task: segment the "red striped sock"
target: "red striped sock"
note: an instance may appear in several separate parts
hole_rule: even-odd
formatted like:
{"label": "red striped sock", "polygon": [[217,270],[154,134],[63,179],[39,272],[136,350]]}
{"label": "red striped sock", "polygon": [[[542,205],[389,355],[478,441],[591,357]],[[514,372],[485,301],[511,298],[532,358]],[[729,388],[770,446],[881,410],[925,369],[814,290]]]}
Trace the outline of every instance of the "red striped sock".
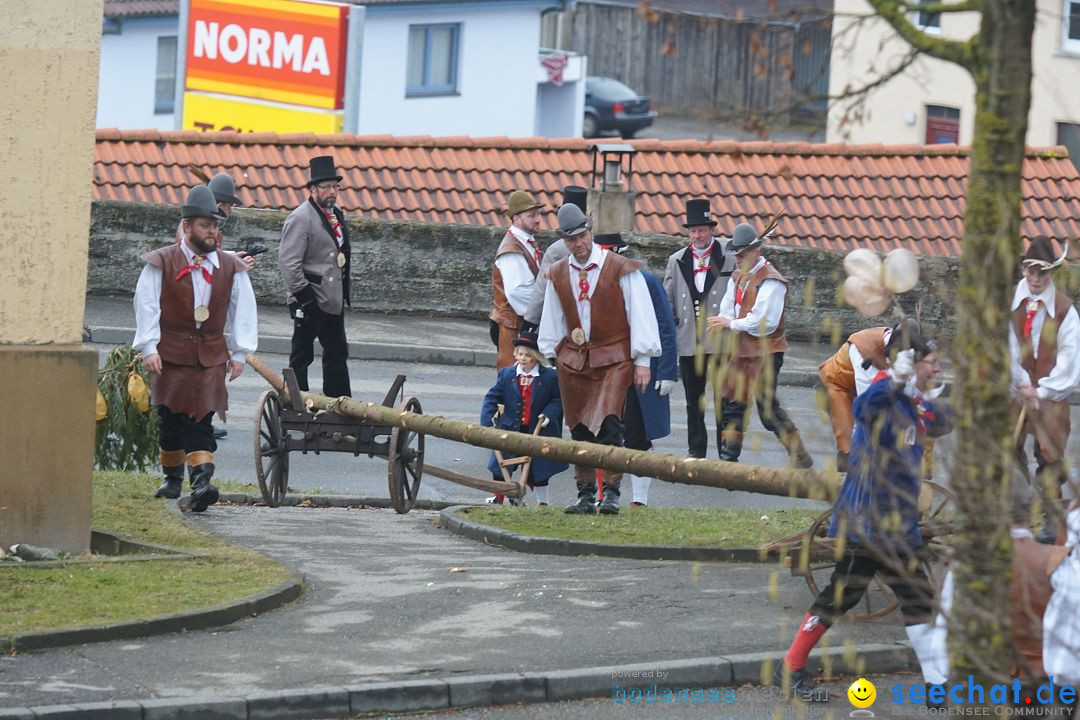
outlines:
{"label": "red striped sock", "polygon": [[819,616],[807,613],[783,661],[789,670],[794,671],[801,669],[806,665],[808,655],[828,629],[820,620]]}

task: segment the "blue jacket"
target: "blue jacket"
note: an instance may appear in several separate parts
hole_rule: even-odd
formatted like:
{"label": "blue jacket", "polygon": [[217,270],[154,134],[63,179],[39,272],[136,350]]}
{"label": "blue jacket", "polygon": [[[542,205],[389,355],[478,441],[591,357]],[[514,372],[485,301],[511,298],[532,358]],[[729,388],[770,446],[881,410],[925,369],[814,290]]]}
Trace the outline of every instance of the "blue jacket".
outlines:
{"label": "blue jacket", "polygon": [[886,377],[875,382],[852,403],[856,424],[849,461],[849,469],[836,502],[828,535],[834,537],[843,532],[849,541],[886,551],[915,549],[922,544],[919,522],[918,498],[921,487],[920,473],[924,445],[927,438],[944,435],[952,429],[952,411],[945,402],[921,400],[924,412],[920,423],[916,402]]}
{"label": "blue jacket", "polygon": [[[562,436],[563,411],[557,376],[554,369],[542,367],[532,385],[531,408],[527,429],[523,430],[521,417],[523,410],[522,398],[516,374],[516,364],[499,370],[496,382],[484,398],[480,420],[481,425],[490,426],[499,404],[504,404],[504,411],[499,419],[497,428],[531,433],[535,427],[540,413],[549,419],[549,424],[540,431],[540,435],[558,438]],[[530,480],[544,481],[570,467],[566,463],[537,458],[531,465]],[[502,480],[502,475],[493,451],[487,467],[495,479]],[[514,456],[504,455],[504,459],[509,460]]]}
{"label": "blue jacket", "polygon": [[635,389],[644,421],[646,438],[651,441],[670,435],[670,407],[669,396],[660,396],[655,386],[659,380],[678,380],[678,358],[676,340],[676,328],[671,309],[671,305],[660,279],[642,267],[642,272],[650,293],[658,324],[662,350],[662,355],[651,359],[651,377],[649,389],[643,393]]}

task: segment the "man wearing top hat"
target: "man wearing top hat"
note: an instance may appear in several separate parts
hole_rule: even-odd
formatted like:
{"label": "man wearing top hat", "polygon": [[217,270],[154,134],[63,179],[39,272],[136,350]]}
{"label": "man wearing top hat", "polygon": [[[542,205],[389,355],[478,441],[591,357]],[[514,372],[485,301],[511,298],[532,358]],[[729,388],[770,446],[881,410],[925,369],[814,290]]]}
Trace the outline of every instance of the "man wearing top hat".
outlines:
{"label": "man wearing top hat", "polygon": [[289,214],[283,226],[279,251],[279,268],[287,290],[287,300],[294,325],[289,365],[294,371],[301,390],[308,390],[308,368],[314,359],[314,342],[317,337],[322,347],[323,393],[330,397],[351,396],[351,385],[347,367],[348,349],[344,321],[344,308],[350,304],[350,274],[351,252],[348,232],[342,211],[335,205],[342,177],[337,174],[332,156],[320,156],[311,159],[307,200]]}
{"label": "man wearing top hat", "polygon": [[186,464],[189,472],[192,511],[201,512],[218,500],[218,492],[211,482],[215,468],[213,458],[216,444],[210,423],[215,411],[224,417],[229,402],[224,378],[236,379],[244,370],[244,358],[257,347],[257,323],[255,297],[244,262],[234,255],[217,251],[217,228],[223,216],[217,208],[212,191],[204,185],[192,189],[182,210],[183,242],[158,249],[141,257],[146,264],[139,278],[134,298],[137,328],[133,346],[140,351],[151,378],[151,397],[158,410],[160,455],[165,478],[155,497],[179,498]]}
{"label": "man wearing top hat", "polygon": [[530,301],[543,254],[534,236],[539,229],[542,207],[528,191],[516,190],[508,198],[506,213],[512,223],[497,248],[492,274],[493,306],[489,319],[493,323],[492,334],[498,348],[496,369],[501,370],[514,364],[514,350],[513,341],[517,337]]}
{"label": "man wearing top hat", "polygon": [[[523,330],[537,331],[539,327],[549,275],[551,265],[569,256],[569,252],[563,239],[559,238],[548,247],[544,254],[523,322]],[[563,188],[563,203],[575,204],[581,211],[587,215],[587,188],[571,185]]]}
{"label": "man wearing top hat", "polygon": [[763,240],[753,226],[744,223],[736,226],[728,248],[734,253],[738,266],[729,279],[718,315],[707,319],[709,329],[724,330],[721,352],[724,356],[714,388],[722,385],[722,400],[719,404],[722,424],[720,459],[737,463],[742,449],[744,428],[750,400],[755,400],[762,425],[775,434],[786,449],[793,465],[803,469],[812,467],[813,461],[803,445],[798,430],[777,397],[777,380],[788,344],[784,333],[787,281],[762,255]]}
{"label": "man wearing top hat", "polygon": [[[1040,237],[1032,240],[1022,259],[1023,276],[1017,286],[1011,306],[1012,318],[1009,329],[1012,389],[1016,403],[1017,423],[1021,410],[1024,415],[1023,438],[1033,434],[1038,478],[1047,503],[1060,502],[1062,485],[1068,479],[1063,464],[1065,449],[1070,431],[1069,396],[1080,384],[1080,319],[1071,299],[1055,288],[1051,273],[1064,263],[1067,252],[1057,256],[1050,238]],[[1053,543],[1057,535],[1059,509],[1047,513],[1047,521],[1038,537],[1040,542]],[[1017,448],[1018,458],[1026,470],[1028,459],[1022,444]]]}
{"label": "man wearing top hat", "polygon": [[[690,238],[690,244],[669,256],[664,277],[664,284],[676,322],[680,374],[685,391],[688,434],[688,455],[704,459],[708,446],[708,436],[705,421],[705,400],[706,380],[711,357],[710,341],[706,331],[706,318],[718,314],[727,283],[735,266],[734,256],[714,237],[715,220],[705,199],[693,199],[686,202],[686,220],[684,224]],[[721,427],[717,422],[717,448],[721,443]]]}
{"label": "man wearing top hat", "polygon": [[[567,203],[558,210],[558,232],[572,255],[551,266],[541,319],[538,346],[545,357],[556,356],[565,417],[572,439],[622,447],[624,435],[623,418],[627,392],[632,385],[644,391],[649,385],[651,376],[650,361],[661,354],[659,331],[649,291],[640,270],[641,263],[601,250],[593,241],[588,220],[579,206]],[[565,509],[568,514],[595,513],[595,472],[587,466],[574,466],[579,500]],[[604,493],[600,513],[617,514],[622,473],[602,471]]]}

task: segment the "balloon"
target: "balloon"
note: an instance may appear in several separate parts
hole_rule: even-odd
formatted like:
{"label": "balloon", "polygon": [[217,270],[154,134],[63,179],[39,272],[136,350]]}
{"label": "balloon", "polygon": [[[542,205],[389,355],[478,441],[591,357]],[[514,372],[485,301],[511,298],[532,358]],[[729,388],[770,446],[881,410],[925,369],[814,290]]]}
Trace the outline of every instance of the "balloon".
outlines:
{"label": "balloon", "polygon": [[884,260],[882,276],[884,285],[890,292],[899,294],[909,291],[917,284],[919,277],[919,268],[917,256],[911,251],[905,248],[898,248],[889,252]]}
{"label": "balloon", "polygon": [[879,316],[888,310],[893,300],[891,294],[878,284],[860,276],[851,276],[846,279],[843,286],[844,300],[861,314],[867,317]]}
{"label": "balloon", "polygon": [[874,252],[863,247],[849,252],[844,259],[844,269],[850,277],[861,277],[874,283],[881,283],[881,258]]}

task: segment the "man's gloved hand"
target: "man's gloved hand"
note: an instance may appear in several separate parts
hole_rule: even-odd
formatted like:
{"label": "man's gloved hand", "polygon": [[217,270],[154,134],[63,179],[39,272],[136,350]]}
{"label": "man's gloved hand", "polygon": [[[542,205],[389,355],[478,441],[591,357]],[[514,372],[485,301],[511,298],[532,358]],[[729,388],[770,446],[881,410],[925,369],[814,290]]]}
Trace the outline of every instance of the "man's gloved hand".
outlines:
{"label": "man's gloved hand", "polygon": [[898,385],[905,385],[915,374],[915,349],[908,349],[898,353],[895,360],[892,363],[888,372],[891,379]]}
{"label": "man's gloved hand", "polygon": [[676,384],[677,381],[673,380],[660,380],[656,383],[655,387],[660,396],[668,396]]}

